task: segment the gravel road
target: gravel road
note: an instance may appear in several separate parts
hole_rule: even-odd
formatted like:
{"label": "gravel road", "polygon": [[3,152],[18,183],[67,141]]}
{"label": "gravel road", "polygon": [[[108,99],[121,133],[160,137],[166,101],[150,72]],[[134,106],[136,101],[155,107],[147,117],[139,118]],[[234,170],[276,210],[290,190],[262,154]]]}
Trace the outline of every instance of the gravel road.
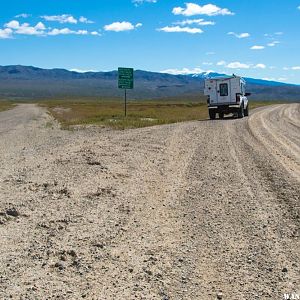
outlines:
{"label": "gravel road", "polygon": [[30,104],[25,104],[0,114],[0,299],[148,299],[174,300],[187,299],[246,299],[283,299],[284,293],[300,293],[300,207],[300,104],[277,105],[255,110],[249,118],[199,121],[121,131],[92,127],[68,131],[60,130],[58,125],[44,109]]}

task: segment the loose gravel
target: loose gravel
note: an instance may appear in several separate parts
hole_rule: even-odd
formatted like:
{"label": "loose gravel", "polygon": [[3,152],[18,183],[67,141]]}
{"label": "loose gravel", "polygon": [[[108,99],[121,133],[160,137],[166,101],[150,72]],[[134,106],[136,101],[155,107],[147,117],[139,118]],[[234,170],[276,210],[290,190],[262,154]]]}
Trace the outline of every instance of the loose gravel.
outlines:
{"label": "loose gravel", "polygon": [[300,211],[300,104],[277,105],[255,110],[249,118],[199,121],[120,131],[90,127],[76,127],[70,131],[61,130],[56,121],[42,108],[28,103],[0,114],[0,299],[154,299],[169,300],[192,299],[282,299],[285,293],[300,293],[300,256],[299,245]]}

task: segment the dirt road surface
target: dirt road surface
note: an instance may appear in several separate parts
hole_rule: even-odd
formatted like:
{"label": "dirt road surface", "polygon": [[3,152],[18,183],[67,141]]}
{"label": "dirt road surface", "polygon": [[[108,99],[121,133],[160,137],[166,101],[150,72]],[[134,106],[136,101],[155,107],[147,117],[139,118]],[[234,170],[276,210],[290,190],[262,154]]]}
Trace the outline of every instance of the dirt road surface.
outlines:
{"label": "dirt road surface", "polygon": [[60,130],[58,124],[41,107],[25,104],[0,114],[0,299],[159,299],[164,300],[205,299],[283,299],[285,293],[300,293],[300,245],[299,241],[300,209],[300,104],[277,105],[255,110],[249,118],[191,122],[131,130],[117,131],[92,127],[68,131]]}

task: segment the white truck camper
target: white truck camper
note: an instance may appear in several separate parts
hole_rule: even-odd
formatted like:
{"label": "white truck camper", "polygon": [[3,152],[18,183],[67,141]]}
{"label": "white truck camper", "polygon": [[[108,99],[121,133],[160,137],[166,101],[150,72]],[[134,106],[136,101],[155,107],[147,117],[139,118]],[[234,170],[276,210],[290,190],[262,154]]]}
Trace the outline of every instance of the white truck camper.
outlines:
{"label": "white truck camper", "polygon": [[229,114],[232,113],[239,118],[242,118],[249,115],[249,109],[247,96],[250,96],[250,93],[246,93],[245,90],[246,84],[245,80],[241,77],[233,75],[229,77],[220,77],[210,78],[205,80],[205,87],[204,94],[208,97],[207,101],[208,105],[210,119],[215,119],[218,113],[219,118],[223,119],[225,114]]}

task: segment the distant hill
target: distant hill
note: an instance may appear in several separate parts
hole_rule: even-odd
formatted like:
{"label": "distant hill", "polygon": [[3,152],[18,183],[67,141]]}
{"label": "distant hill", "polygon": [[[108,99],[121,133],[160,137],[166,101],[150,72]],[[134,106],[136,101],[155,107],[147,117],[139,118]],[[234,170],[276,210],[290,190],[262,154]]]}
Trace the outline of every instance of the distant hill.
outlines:
{"label": "distant hill", "polygon": [[[43,69],[30,66],[12,65],[14,66],[0,66],[0,99],[39,99],[59,97],[123,97],[123,91],[117,88],[117,71],[105,72],[92,72],[80,73],[63,69]],[[192,95],[203,95],[204,79],[210,76],[218,76],[218,73],[208,73],[185,75],[175,75],[137,70],[135,73],[135,90],[129,91],[130,99],[146,99]],[[246,78],[247,84],[247,90],[253,94],[252,99],[269,100],[289,100],[291,101],[300,100],[300,86],[262,80],[258,79]]]}

